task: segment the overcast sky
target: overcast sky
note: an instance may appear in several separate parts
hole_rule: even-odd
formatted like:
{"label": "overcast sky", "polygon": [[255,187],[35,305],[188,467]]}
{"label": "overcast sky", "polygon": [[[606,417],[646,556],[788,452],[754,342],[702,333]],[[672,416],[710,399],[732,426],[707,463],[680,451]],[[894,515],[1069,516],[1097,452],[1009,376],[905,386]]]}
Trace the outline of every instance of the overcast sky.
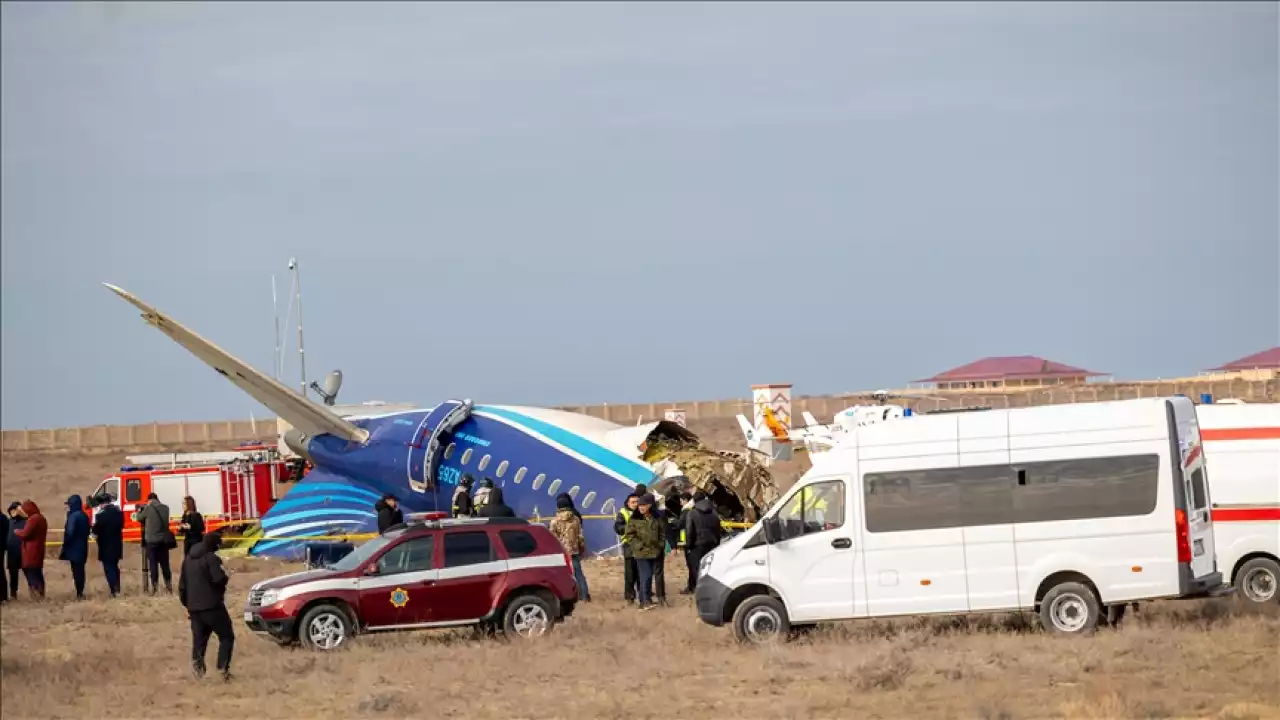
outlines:
{"label": "overcast sky", "polygon": [[[574,404],[747,396],[751,382],[793,381],[797,395],[894,386],[988,355],[1032,354],[1128,378],[1186,375],[1280,343],[1279,89],[1276,3],[513,4],[163,3],[115,5],[8,3],[2,5],[2,419],[4,428],[264,416],[266,411],[143,321],[99,283],[119,284],[261,369],[273,365],[272,273],[287,291],[289,256],[301,261],[308,377],[340,366],[347,378],[341,399],[434,402],[465,395],[487,403]],[[297,384],[293,332],[286,378]]]}

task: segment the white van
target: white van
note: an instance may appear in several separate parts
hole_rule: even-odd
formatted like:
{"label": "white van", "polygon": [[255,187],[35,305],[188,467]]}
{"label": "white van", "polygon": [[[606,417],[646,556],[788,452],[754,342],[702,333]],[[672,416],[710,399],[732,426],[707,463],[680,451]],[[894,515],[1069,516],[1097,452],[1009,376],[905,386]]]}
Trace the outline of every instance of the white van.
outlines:
{"label": "white van", "polygon": [[1257,605],[1280,602],[1277,586],[1280,575],[1280,403],[1208,404],[1198,408],[1205,457],[1211,480],[1212,512],[1218,565],[1227,581],[1234,585],[1237,597],[1244,602]]}
{"label": "white van", "polygon": [[856,429],[826,454],[813,456],[814,466],[755,526],[722,544],[701,562],[695,597],[702,621],[718,626],[731,622],[740,641],[768,642],[807,624],[861,618],[1035,609],[1049,630],[1069,634],[1090,632],[1106,615],[1116,621],[1125,606],[1141,600],[1230,594],[1216,566],[1209,491],[1194,404],[1185,397],[924,415]]}

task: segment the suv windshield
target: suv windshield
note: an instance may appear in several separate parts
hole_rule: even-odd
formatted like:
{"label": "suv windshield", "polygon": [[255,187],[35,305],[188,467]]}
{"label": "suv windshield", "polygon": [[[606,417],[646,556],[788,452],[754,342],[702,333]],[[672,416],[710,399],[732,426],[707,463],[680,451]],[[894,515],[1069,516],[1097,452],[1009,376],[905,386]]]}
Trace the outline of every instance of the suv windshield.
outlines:
{"label": "suv windshield", "polygon": [[392,542],[398,537],[398,533],[394,535],[381,535],[366,542],[338,561],[329,565],[330,569],[340,572],[347,572],[357,568],[372,556]]}

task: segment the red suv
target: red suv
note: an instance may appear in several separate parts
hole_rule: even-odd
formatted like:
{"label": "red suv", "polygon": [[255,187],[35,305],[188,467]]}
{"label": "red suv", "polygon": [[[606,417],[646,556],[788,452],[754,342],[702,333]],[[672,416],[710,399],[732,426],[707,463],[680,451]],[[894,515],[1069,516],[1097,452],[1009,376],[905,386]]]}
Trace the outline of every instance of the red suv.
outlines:
{"label": "red suv", "polygon": [[513,518],[481,518],[418,522],[399,527],[361,545],[350,554],[326,568],[287,575],[253,585],[243,615],[251,631],[267,634],[282,645],[297,641],[310,649],[331,650],[342,647],[355,632],[402,630],[472,626],[516,636],[540,636],[573,611],[578,595],[571,564],[561,545],[544,526]]}

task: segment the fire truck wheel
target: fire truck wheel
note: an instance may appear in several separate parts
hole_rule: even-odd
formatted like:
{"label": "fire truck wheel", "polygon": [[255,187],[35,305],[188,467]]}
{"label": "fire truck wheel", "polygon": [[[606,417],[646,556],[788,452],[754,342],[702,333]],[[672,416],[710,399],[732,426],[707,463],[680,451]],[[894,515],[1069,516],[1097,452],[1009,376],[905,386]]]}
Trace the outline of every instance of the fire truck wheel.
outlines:
{"label": "fire truck wheel", "polygon": [[300,624],[298,634],[299,640],[307,650],[331,651],[343,647],[352,633],[352,624],[346,613],[335,605],[321,604],[312,608],[305,613]]}

